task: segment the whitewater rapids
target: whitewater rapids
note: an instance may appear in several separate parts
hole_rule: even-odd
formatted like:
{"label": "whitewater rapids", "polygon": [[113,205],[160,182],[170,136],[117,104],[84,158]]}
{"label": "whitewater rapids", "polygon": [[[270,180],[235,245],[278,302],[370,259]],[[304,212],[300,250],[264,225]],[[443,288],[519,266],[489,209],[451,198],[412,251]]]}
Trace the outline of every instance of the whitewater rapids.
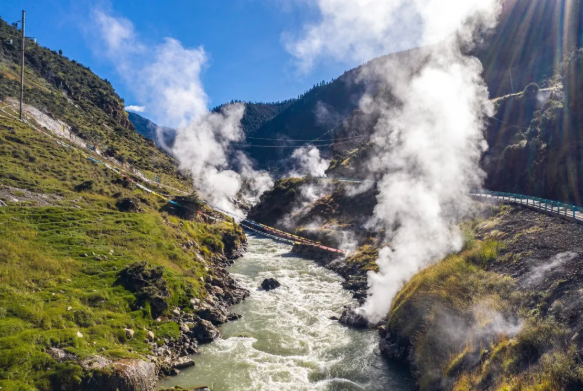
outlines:
{"label": "whitewater rapids", "polygon": [[[407,371],[390,366],[380,356],[378,350],[378,337],[375,331],[360,331],[348,329],[329,317],[339,316],[345,307],[355,304],[350,293],[342,289],[340,276],[309,261],[290,254],[290,246],[249,234],[248,252],[229,269],[233,276],[251,291],[251,296],[241,304],[232,307],[232,311],[242,315],[242,319],[221,326],[222,338],[210,344],[201,346],[199,355],[193,356],[196,366],[162,382],[161,387],[181,386],[185,388],[206,385],[214,391],[231,391],[252,390],[256,391],[371,390],[409,391],[415,388]],[[268,292],[257,289],[264,279],[274,277],[281,283],[281,288]]]}

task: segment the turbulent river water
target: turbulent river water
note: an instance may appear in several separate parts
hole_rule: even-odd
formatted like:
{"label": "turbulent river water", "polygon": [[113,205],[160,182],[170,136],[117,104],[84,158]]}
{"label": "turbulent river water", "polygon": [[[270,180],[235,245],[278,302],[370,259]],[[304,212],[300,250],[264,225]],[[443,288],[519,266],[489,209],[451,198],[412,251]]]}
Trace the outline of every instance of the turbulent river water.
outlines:
{"label": "turbulent river water", "polygon": [[[183,387],[208,386],[214,391],[249,390],[277,391],[282,390],[372,390],[408,391],[415,389],[408,373],[402,369],[393,367],[384,361],[378,352],[378,337],[376,331],[358,331],[347,328],[328,318],[334,315],[339,316],[345,306],[355,304],[350,293],[342,289],[340,276],[309,261],[290,254],[290,247],[266,238],[249,235],[248,253],[230,268],[231,274],[251,291],[251,296],[241,304],[233,307],[232,311],[241,314],[244,318],[221,326],[222,338],[200,348],[200,355],[193,356],[197,366],[161,383],[161,387],[179,386]],[[272,276],[281,283],[281,288],[268,292],[257,289],[262,281]]]}

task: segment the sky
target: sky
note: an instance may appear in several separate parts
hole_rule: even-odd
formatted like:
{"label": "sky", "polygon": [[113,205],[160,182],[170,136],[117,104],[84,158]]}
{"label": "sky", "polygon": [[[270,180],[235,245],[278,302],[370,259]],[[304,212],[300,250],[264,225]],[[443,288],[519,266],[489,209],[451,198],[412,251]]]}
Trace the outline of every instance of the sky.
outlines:
{"label": "sky", "polygon": [[[209,59],[201,74],[201,81],[208,96],[208,106],[211,107],[234,100],[273,102],[296,97],[323,80],[327,81],[360,64],[361,59],[323,59],[305,72],[299,69],[293,55],[286,49],[285,37],[301,34],[303,28],[310,23],[315,23],[322,17],[318,9],[305,0],[168,0],[112,1],[64,0],[1,0],[0,5],[0,16],[9,23],[20,19],[22,9],[26,10],[26,35],[37,38],[39,44],[54,50],[63,50],[64,55],[89,67],[100,76],[109,80],[127,105],[139,105],[134,89],[121,76],[110,59],[105,58],[94,50],[97,37],[89,32],[95,28],[90,16],[93,9],[103,9],[113,16],[130,20],[141,42],[154,46],[168,37],[178,40],[186,48],[203,47]],[[147,109],[143,116],[148,116]]]}

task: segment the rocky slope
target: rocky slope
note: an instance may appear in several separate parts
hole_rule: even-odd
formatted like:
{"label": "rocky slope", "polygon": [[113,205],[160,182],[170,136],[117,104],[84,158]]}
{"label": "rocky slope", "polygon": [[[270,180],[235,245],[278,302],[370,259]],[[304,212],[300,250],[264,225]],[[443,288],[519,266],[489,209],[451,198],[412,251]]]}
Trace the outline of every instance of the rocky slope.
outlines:
{"label": "rocky slope", "polygon": [[449,257],[415,276],[398,295],[391,310],[387,326],[381,329],[381,352],[389,358],[408,362],[417,376],[421,390],[525,390],[574,390],[583,387],[583,372],[580,359],[582,345],[580,336],[583,325],[579,286],[582,281],[583,228],[579,225],[520,207],[492,205],[484,211],[492,217],[474,223],[472,230],[476,239],[468,238],[464,252]]}

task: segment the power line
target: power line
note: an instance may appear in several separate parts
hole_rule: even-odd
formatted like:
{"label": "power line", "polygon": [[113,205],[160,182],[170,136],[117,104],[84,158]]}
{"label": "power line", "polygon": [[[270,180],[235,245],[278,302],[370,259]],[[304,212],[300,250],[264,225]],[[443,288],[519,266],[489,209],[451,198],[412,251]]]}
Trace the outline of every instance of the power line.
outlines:
{"label": "power line", "polygon": [[352,143],[349,141],[346,141],[342,142],[327,144],[314,144],[308,143],[304,145],[297,145],[293,146],[285,145],[267,145],[245,144],[231,144],[234,146],[243,147],[247,147],[270,148],[297,148],[295,149],[303,148],[308,146],[321,147],[329,147],[335,145],[345,144]]}
{"label": "power line", "polygon": [[342,138],[336,139],[312,139],[308,140],[292,139],[278,138],[280,139],[270,138],[246,137],[246,139],[265,140],[275,141],[296,142],[307,142],[322,141],[320,142],[329,141],[338,141],[345,140],[360,139],[365,137],[363,136],[355,136],[353,137]]}
{"label": "power line", "polygon": [[329,147],[334,145],[336,144],[316,145],[312,145],[310,144],[298,146],[288,146],[274,145],[270,146],[266,145],[243,144],[233,144],[234,146],[239,147],[245,147],[266,148],[297,148],[295,149],[303,148],[308,146],[321,147]]}

